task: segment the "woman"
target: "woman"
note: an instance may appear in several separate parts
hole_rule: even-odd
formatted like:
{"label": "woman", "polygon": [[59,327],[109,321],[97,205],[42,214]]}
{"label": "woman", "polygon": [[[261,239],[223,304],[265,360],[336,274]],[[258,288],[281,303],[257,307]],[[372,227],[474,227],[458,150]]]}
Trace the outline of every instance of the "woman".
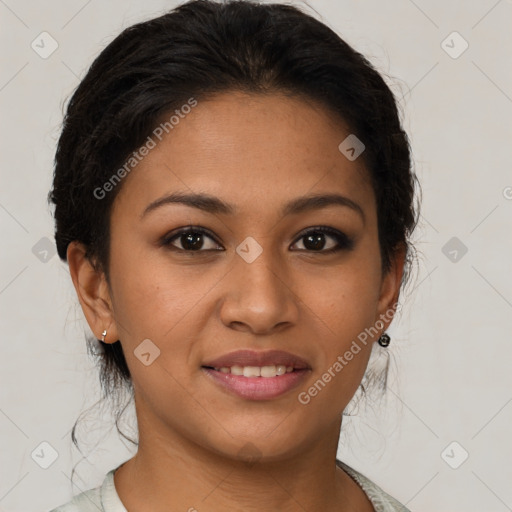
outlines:
{"label": "woman", "polygon": [[336,459],[343,412],[362,382],[374,344],[384,351],[391,340],[385,332],[393,318],[411,259],[410,235],[417,221],[408,139],[401,126],[393,94],[369,62],[323,24],[291,6],[200,0],[189,2],[163,16],[126,29],[97,58],[70,100],[57,150],[54,181],[50,197],[55,206],[56,240],[59,256],[67,263],[84,315],[102,350],[102,380],[127,385],[134,394],[139,438],[137,455],[109,472],[101,487],[83,493],[54,511],[124,511],[195,510],[388,512],[407,509],[359,472]]}

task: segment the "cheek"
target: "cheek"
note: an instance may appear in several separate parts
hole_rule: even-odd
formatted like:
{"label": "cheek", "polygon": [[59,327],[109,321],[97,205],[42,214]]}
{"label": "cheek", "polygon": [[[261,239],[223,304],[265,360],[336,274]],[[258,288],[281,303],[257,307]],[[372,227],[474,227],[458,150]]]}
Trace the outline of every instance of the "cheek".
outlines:
{"label": "cheek", "polygon": [[[197,288],[179,272],[172,272],[147,264],[147,260],[132,259],[130,263],[120,264],[112,278],[113,292],[116,299],[114,305],[119,334],[128,367],[132,376],[132,381],[137,394],[144,403],[151,404],[155,410],[182,411],[187,409],[187,396],[183,388],[187,381],[189,369],[186,365],[190,358],[191,340],[195,329],[201,328],[197,323],[197,316],[192,315],[201,296]],[[168,402],[169,397],[173,397],[171,407]]]}
{"label": "cheek", "polygon": [[[111,280],[115,318],[118,325],[119,336],[134,383],[146,389],[164,389],[170,392],[177,384],[172,377],[179,377],[179,382],[186,381],[196,334],[206,330],[211,312],[205,310],[209,303],[205,298],[221,277],[217,272],[206,272],[199,267],[171,264],[163,251],[156,250],[140,251],[131,250],[122,251],[113,244],[112,251]],[[159,356],[147,368],[138,357],[143,347],[142,342],[149,339],[152,344],[145,343]]]}
{"label": "cheek", "polygon": [[308,407],[311,415],[319,417],[332,414],[335,416],[341,413],[348,404],[359,386],[366,370],[371,353],[373,342],[372,338],[365,334],[365,329],[372,325],[374,318],[369,311],[374,300],[371,292],[362,290],[360,286],[352,288],[346,283],[339,282],[340,286],[346,285],[342,292],[334,293],[331,289],[321,294],[312,308],[317,314],[311,317],[313,322],[317,324],[312,330],[315,334],[315,344],[317,345],[318,363],[308,386],[302,390],[302,394],[298,402]]}
{"label": "cheek", "polygon": [[317,276],[307,275],[302,281],[301,288],[304,301],[333,333],[343,333],[343,338],[356,336],[359,332],[373,323],[378,304],[380,288],[379,262],[373,257],[358,251],[358,253],[354,253],[345,264],[331,268],[327,271],[320,271]]}
{"label": "cheek", "polygon": [[309,317],[315,325],[311,330],[317,334],[315,343],[320,348],[318,352],[320,357],[315,379],[320,379],[326,384],[324,389],[319,382],[324,397],[318,401],[328,404],[331,399],[346,405],[359,385],[367,366],[374,340],[367,330],[375,323],[379,294],[380,275],[379,268],[380,260],[372,256],[370,251],[362,251],[351,258],[350,263],[329,271],[320,282],[320,286],[313,287],[303,283],[303,290],[308,290],[306,303],[309,310]]}
{"label": "cheek", "polygon": [[120,243],[112,243],[111,254],[111,280],[115,315],[126,340],[132,343],[138,339],[150,338],[161,339],[178,324],[205,294],[208,284],[204,278],[192,275],[193,268],[179,268],[170,262],[163,249],[147,248],[138,249],[142,244],[141,240],[127,238],[122,244],[127,248],[123,251]]}
{"label": "cheek", "polygon": [[[371,337],[365,335],[365,330],[372,325],[373,317],[368,311],[371,298],[359,292],[359,295],[349,294],[335,297],[337,303],[327,309],[323,309],[322,322],[326,327],[322,328],[323,335],[318,337],[318,343],[321,347],[321,362],[317,370],[319,379],[323,374],[330,373],[324,376],[329,382],[335,373],[336,377],[328,387],[337,389],[336,393],[351,396],[359,384],[367,365],[373,341]],[[321,305],[317,309],[321,311]]]}

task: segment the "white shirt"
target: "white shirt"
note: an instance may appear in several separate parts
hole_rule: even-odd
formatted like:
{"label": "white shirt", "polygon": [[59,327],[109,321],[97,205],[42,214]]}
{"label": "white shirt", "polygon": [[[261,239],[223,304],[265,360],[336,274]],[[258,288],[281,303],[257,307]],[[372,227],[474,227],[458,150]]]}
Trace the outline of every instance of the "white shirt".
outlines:
{"label": "white shirt", "polygon": [[[114,474],[120,465],[107,473],[101,486],[86,491],[76,496],[69,502],[50,511],[51,512],[128,512],[121,501],[115,488],[114,481]],[[372,504],[376,512],[412,512],[385,492],[373,482],[363,475],[337,459],[337,465],[341,467],[345,472],[355,480],[365,493]]]}

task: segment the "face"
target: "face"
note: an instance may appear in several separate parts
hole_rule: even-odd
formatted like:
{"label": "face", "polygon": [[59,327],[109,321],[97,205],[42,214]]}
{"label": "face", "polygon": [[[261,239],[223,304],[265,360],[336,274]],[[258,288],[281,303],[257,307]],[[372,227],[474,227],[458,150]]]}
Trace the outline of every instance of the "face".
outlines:
{"label": "face", "polygon": [[[364,329],[375,325],[396,301],[401,273],[401,265],[383,276],[379,249],[375,197],[361,157],[351,162],[337,148],[351,131],[330,117],[320,106],[279,95],[262,96],[228,93],[200,103],[125,177],[111,213],[110,286],[104,294],[109,313],[95,314],[83,307],[92,329],[99,334],[108,325],[108,342],[120,338],[133,381],[141,437],[147,424],[162,434],[189,440],[215,452],[233,457],[250,442],[263,457],[279,458],[301,450],[335,429],[345,408],[361,382],[376,336],[369,338],[349,360],[344,356]],[[259,360],[262,366],[288,366],[296,369],[273,377],[246,377],[204,367],[218,358],[242,349],[260,354],[272,350],[285,351],[298,359]],[[213,367],[252,366],[241,359],[229,358]],[[311,201],[311,197],[329,196],[323,200]],[[380,335],[392,318],[387,316]]]}

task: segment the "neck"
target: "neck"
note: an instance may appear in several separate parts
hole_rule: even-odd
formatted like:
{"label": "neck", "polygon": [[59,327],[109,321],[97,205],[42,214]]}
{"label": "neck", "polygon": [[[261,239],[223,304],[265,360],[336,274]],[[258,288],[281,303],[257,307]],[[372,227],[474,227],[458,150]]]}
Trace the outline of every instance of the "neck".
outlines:
{"label": "neck", "polygon": [[139,448],[137,454],[118,469],[115,474],[115,485],[122,502],[128,510],[162,512],[172,505],[173,510],[218,512],[228,510],[249,512],[265,510],[279,510],[283,512],[303,512],[307,510],[322,510],[326,512],[338,510],[365,510],[361,508],[350,508],[361,499],[361,491],[349,476],[335,464],[341,421],[334,425],[312,445],[296,447],[295,453],[275,458],[261,456],[255,446],[249,443],[244,446],[247,456],[253,454],[253,459],[246,462],[217,453],[206,447],[198,445],[185,436],[165,428],[160,424],[157,428],[153,418],[150,431],[147,424],[139,418]]}

